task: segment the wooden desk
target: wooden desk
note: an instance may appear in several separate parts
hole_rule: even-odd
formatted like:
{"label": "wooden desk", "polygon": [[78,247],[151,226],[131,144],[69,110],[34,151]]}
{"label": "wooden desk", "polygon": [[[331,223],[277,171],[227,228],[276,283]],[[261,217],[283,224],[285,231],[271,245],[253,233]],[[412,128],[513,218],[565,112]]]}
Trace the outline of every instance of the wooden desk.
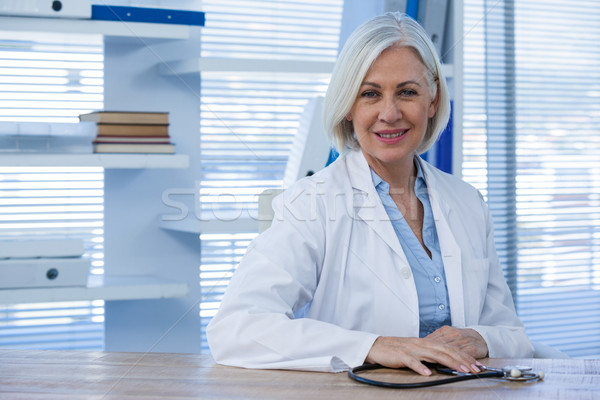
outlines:
{"label": "wooden desk", "polygon": [[504,360],[500,359],[484,360],[491,366],[514,364],[528,365],[546,372],[546,377],[543,382],[529,383],[501,382],[494,380],[467,381],[429,388],[403,390],[378,388],[354,382],[344,373],[336,374],[288,371],[249,370],[216,365],[210,356],[183,354],[86,352],[77,351],[0,350],[0,399],[67,399],[280,399],[345,399],[426,399],[439,398],[444,400],[463,399],[545,399],[600,399],[600,360]]}

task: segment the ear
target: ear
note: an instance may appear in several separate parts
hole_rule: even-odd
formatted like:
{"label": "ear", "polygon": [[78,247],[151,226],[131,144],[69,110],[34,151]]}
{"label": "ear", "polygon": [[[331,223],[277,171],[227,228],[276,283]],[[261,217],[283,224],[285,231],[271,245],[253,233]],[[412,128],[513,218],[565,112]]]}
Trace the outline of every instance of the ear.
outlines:
{"label": "ear", "polygon": [[352,121],[352,115],[350,111],[349,113],[347,113],[345,118],[346,118],[347,121]]}
{"label": "ear", "polygon": [[432,101],[429,107],[428,114],[428,118],[433,118],[435,115],[437,111],[439,103],[439,91],[440,93],[439,85],[439,81],[436,80],[436,92],[435,97]]}

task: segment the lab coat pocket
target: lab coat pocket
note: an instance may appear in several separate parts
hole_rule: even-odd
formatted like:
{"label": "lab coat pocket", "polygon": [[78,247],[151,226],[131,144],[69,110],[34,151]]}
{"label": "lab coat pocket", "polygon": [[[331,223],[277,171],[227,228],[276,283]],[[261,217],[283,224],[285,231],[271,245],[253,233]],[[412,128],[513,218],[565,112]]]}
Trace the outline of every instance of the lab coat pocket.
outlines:
{"label": "lab coat pocket", "polygon": [[462,267],[463,273],[463,281],[466,315],[466,325],[478,323],[485,300],[488,285],[489,275],[489,259],[485,258],[475,259],[477,258],[463,258],[463,263]]}

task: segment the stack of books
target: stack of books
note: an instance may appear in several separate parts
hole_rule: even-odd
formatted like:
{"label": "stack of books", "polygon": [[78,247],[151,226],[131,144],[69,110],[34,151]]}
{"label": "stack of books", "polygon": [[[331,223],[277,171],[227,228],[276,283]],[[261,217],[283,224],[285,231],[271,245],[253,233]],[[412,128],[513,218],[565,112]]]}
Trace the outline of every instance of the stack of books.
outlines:
{"label": "stack of books", "polygon": [[94,153],[175,153],[175,146],[170,142],[168,112],[134,112],[112,111],[97,111],[91,113],[79,115],[79,119],[83,122],[95,122],[97,127],[97,133],[93,143]]}

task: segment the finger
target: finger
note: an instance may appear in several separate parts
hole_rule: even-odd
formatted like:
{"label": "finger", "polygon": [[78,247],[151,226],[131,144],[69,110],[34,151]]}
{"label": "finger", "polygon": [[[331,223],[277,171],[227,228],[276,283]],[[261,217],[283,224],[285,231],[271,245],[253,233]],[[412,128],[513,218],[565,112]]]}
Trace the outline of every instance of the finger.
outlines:
{"label": "finger", "polygon": [[445,355],[437,355],[430,358],[429,357],[425,358],[425,362],[426,361],[438,364],[463,373],[476,372],[469,367],[469,363],[464,361],[444,354]]}
{"label": "finger", "polygon": [[409,358],[404,364],[409,368],[419,374],[425,376],[429,376],[432,374],[431,370],[418,360],[419,359],[413,358]]}
{"label": "finger", "polygon": [[433,343],[429,343],[425,357],[428,357],[424,361],[436,362],[443,365],[458,371],[476,373],[481,372],[477,365],[477,360],[467,353],[456,347],[438,343],[435,340]]}

